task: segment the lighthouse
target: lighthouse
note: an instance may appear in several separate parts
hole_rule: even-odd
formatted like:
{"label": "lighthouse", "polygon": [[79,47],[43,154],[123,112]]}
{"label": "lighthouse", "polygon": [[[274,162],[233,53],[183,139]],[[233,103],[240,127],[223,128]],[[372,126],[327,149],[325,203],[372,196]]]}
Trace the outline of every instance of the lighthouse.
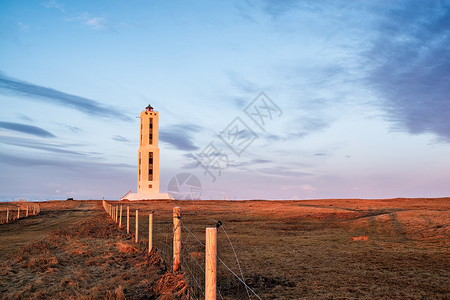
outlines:
{"label": "lighthouse", "polygon": [[160,151],[158,145],[158,133],[159,115],[150,105],[140,114],[140,141],[138,153],[138,175],[137,188],[138,194],[159,194],[159,169]]}
{"label": "lighthouse", "polygon": [[159,135],[159,113],[153,109],[152,105],[148,105],[140,115],[140,130],[138,156],[137,189],[137,193],[124,196],[122,199],[135,200],[168,199],[173,199],[166,193],[159,193],[159,182],[160,150],[158,145]]}

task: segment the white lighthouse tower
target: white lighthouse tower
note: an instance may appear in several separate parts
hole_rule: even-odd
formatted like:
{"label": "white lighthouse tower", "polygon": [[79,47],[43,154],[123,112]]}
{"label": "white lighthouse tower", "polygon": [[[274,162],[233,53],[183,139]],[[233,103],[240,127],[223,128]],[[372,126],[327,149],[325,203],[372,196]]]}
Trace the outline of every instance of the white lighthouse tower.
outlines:
{"label": "white lighthouse tower", "polygon": [[159,113],[156,111],[149,105],[140,115],[140,138],[138,154],[137,193],[124,196],[122,199],[135,200],[168,199],[173,199],[166,193],[159,193],[159,172],[160,150],[158,146]]}

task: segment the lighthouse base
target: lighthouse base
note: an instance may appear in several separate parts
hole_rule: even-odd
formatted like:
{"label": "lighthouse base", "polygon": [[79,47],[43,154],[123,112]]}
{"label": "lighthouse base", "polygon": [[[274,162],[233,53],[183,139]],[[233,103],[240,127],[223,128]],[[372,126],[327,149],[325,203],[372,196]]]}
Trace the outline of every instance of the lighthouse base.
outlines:
{"label": "lighthouse base", "polygon": [[131,193],[133,194],[129,194],[123,197],[122,198],[121,200],[137,201],[140,200],[174,200],[173,196],[172,198],[168,193],[146,194],[140,193]]}

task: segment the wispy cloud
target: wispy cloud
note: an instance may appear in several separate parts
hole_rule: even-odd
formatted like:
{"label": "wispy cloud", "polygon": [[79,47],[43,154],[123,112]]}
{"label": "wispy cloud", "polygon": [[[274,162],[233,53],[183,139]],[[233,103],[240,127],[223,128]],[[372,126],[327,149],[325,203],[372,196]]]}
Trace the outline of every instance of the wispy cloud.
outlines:
{"label": "wispy cloud", "polygon": [[193,134],[198,132],[202,129],[198,125],[187,124],[185,125],[173,125],[166,128],[160,129],[159,134],[159,140],[175,147],[176,149],[184,151],[194,151],[200,148],[194,144]]}
{"label": "wispy cloud", "polygon": [[38,141],[30,139],[21,138],[13,137],[0,136],[0,143],[20,147],[32,149],[40,150],[53,153],[66,154],[74,155],[79,156],[87,156],[88,154],[67,149],[73,149],[73,145],[67,145],[55,143],[50,143]]}
{"label": "wispy cloud", "polygon": [[60,3],[54,0],[49,0],[51,1],[46,1],[40,4],[43,6],[43,7],[51,9],[56,9],[62,12],[62,13],[66,13],[65,12],[64,6]]}
{"label": "wispy cloud", "polygon": [[119,142],[128,143],[132,142],[128,139],[124,137],[119,135],[116,135],[111,138],[114,140]]}
{"label": "wispy cloud", "polygon": [[17,118],[18,118],[24,121],[30,122],[34,120],[27,115],[20,113],[18,113],[16,114]]}
{"label": "wispy cloud", "polygon": [[0,128],[1,128],[14,131],[33,135],[41,137],[47,137],[45,138],[52,137],[56,137],[52,133],[39,127],[23,124],[19,123],[7,122],[0,122]]}
{"label": "wispy cloud", "polygon": [[243,77],[243,76],[236,72],[232,71],[228,71],[227,74],[231,84],[235,87],[241,92],[251,94],[251,95],[256,94],[260,91],[256,85],[256,84],[244,78]]}
{"label": "wispy cloud", "polygon": [[73,133],[77,133],[82,132],[82,129],[78,127],[64,124],[62,124],[64,127]]}
{"label": "wispy cloud", "polygon": [[289,141],[298,140],[302,139],[309,135],[319,132],[329,127],[332,121],[330,119],[309,116],[299,117],[289,122],[289,127],[281,134],[266,133],[260,136],[269,144]]}
{"label": "wispy cloud", "polygon": [[372,68],[368,78],[368,82],[384,100],[382,107],[387,111],[390,120],[394,122],[398,127],[414,134],[423,133],[433,133],[450,143],[450,103],[449,99],[450,91],[450,7],[442,2],[415,1],[400,5],[390,6],[383,12],[385,16],[377,26],[377,35],[370,50],[366,55],[367,59],[366,64]]}
{"label": "wispy cloud", "polygon": [[35,100],[39,100],[77,110],[91,116],[99,116],[101,117],[119,119],[125,121],[130,121],[133,120],[115,108],[104,105],[96,101],[86,98],[70,94],[50,88],[29,83],[13,78],[7,76],[0,72],[0,93],[29,97]]}
{"label": "wispy cloud", "polygon": [[299,1],[293,0],[286,0],[276,1],[266,0],[264,8],[265,12],[274,18],[277,18],[299,5]]}
{"label": "wispy cloud", "polygon": [[17,24],[22,31],[28,32],[30,28],[30,26],[24,23],[20,22],[17,23]]}
{"label": "wispy cloud", "polygon": [[251,163],[256,164],[269,163],[273,162],[272,160],[262,159],[255,159],[251,161]]}
{"label": "wispy cloud", "polygon": [[37,157],[33,157],[15,156],[17,155],[2,153],[0,150],[0,163],[16,166],[24,166],[28,167],[37,166],[52,166],[60,168],[64,168],[67,170],[71,170],[75,172],[85,171],[89,169],[104,168],[130,168],[134,169],[136,167],[128,164],[120,163],[104,163],[88,161],[76,160],[69,160],[59,159],[59,160],[44,158]]}
{"label": "wispy cloud", "polygon": [[266,175],[281,177],[292,177],[297,178],[309,176],[314,175],[306,172],[296,171],[289,168],[281,166],[273,166],[275,167],[259,168],[254,171],[258,173]]}
{"label": "wispy cloud", "polygon": [[66,19],[67,22],[73,22],[80,23],[80,24],[89,28],[96,31],[113,31],[111,32],[117,33],[116,29],[114,27],[110,21],[106,18],[105,17],[93,16],[90,14],[85,12],[75,17],[67,18]]}

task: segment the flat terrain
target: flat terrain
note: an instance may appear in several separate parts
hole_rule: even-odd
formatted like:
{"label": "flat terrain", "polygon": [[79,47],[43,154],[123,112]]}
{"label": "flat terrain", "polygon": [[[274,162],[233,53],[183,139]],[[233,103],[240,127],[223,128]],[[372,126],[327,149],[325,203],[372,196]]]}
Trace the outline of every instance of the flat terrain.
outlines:
{"label": "flat terrain", "polygon": [[[60,204],[57,206],[57,210],[44,210],[41,214],[27,218],[20,219],[20,220],[11,224],[5,224],[5,226],[0,226],[0,237],[1,241],[0,246],[0,253],[3,255],[8,255],[20,248],[28,243],[36,241],[46,236],[50,233],[58,229],[63,229],[73,225],[75,223],[84,220],[93,215],[93,211],[92,210],[95,205],[94,203],[80,202],[74,202],[64,206]],[[23,202],[21,206],[26,206]]]}
{"label": "flat terrain", "polygon": [[[126,206],[130,208],[130,234],[109,219],[98,201],[51,201],[42,203],[42,214],[0,226],[0,252],[2,256],[0,276],[1,296],[6,299],[33,298],[119,298],[123,296],[134,299],[149,298],[173,299],[187,296],[183,284],[179,285],[180,277],[166,272],[171,262],[165,254],[170,253],[171,234],[172,208],[178,205],[182,210],[183,269],[192,287],[191,295],[201,293],[204,258],[204,242],[205,228],[214,226],[219,219],[223,224],[218,231],[218,279],[219,299],[249,299],[244,287],[231,272],[237,273],[263,299],[357,298],[364,299],[384,298],[405,299],[450,299],[450,198],[437,199],[341,200],[288,201],[155,201],[125,202],[108,201],[114,205],[123,205],[123,221],[126,225]],[[148,214],[154,212],[154,243],[159,253],[146,254]],[[139,209],[139,244],[134,243],[135,209]],[[164,264],[159,260],[160,256],[167,259]]]}

